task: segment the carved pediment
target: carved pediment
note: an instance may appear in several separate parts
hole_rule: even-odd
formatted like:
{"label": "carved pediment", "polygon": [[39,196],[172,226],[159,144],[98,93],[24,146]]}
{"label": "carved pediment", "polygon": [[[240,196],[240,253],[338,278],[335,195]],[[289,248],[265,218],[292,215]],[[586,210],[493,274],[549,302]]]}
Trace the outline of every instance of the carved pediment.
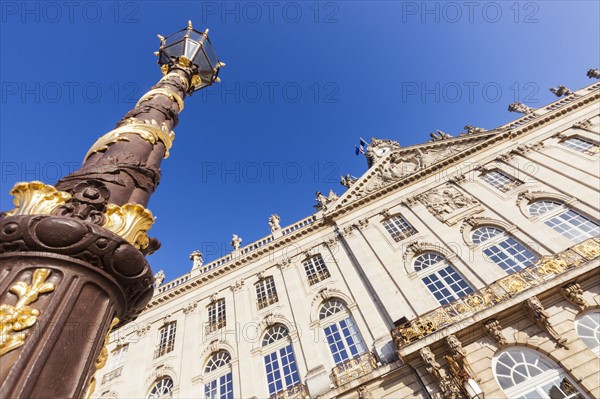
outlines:
{"label": "carved pediment", "polygon": [[457,137],[405,148],[397,147],[393,149],[385,156],[376,163],[341,196],[328,206],[329,211],[360,199],[412,176],[427,169],[434,168],[436,164],[440,164],[450,158],[461,153],[493,136],[498,132],[485,131],[484,132]]}

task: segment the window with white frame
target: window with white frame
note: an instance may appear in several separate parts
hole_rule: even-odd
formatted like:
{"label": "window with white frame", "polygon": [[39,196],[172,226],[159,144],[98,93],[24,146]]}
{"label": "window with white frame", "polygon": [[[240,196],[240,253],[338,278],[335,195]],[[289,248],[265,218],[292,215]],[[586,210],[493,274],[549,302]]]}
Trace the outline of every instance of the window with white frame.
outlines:
{"label": "window with white frame", "polygon": [[300,383],[299,375],[292,345],[287,338],[289,334],[287,328],[282,325],[275,325],[267,330],[262,341],[262,345],[269,353],[264,356],[264,361],[269,395],[274,395]]}
{"label": "window with white frame", "polygon": [[111,352],[109,356],[107,364],[105,370],[106,372],[101,383],[105,383],[111,380],[120,376],[125,359],[126,354],[128,349],[128,344],[125,344],[118,347]]}
{"label": "window with white frame", "polygon": [[528,348],[514,347],[500,351],[493,357],[493,369],[496,380],[508,398],[530,399],[587,399],[581,391],[559,366],[538,352]]}
{"label": "window with white frame", "polygon": [[161,356],[174,350],[176,330],[176,322],[174,321],[167,324],[160,328],[159,333],[159,344],[155,354],[154,358],[157,358]]}
{"label": "window with white frame", "polygon": [[578,317],[575,323],[577,332],[582,341],[600,358],[600,310],[592,310]]}
{"label": "window with white frame", "polygon": [[513,188],[523,184],[521,181],[499,170],[492,170],[482,175],[482,179],[487,183],[500,191],[505,192],[509,191]]}
{"label": "window with white frame", "polygon": [[563,141],[561,144],[575,151],[591,155],[598,153],[598,145],[593,143],[590,141],[577,137],[573,137]]}
{"label": "window with white frame", "polygon": [[233,390],[231,362],[231,356],[227,351],[221,350],[211,355],[205,367],[204,374],[205,379],[209,381],[204,384],[204,395],[205,399],[233,399]]}
{"label": "window with white frame", "polygon": [[172,378],[167,377],[160,380],[154,385],[149,394],[148,399],[166,399],[172,397],[172,391],[174,384]]}
{"label": "window with white frame", "polygon": [[455,269],[453,265],[449,262],[440,254],[433,252],[426,252],[416,257],[414,261],[414,268],[421,276],[421,280],[437,300],[440,305],[444,305],[474,291],[469,285]]}
{"label": "window with white frame", "polygon": [[257,306],[259,310],[277,302],[278,302],[278,297],[273,277],[266,277],[255,284],[257,299]]}
{"label": "window with white frame", "polygon": [[520,242],[507,233],[502,229],[491,226],[483,226],[472,231],[472,241],[476,244],[480,244],[484,246],[482,251],[485,256],[503,269],[506,273],[510,274],[527,267],[531,265],[537,261],[538,257]]}
{"label": "window with white frame", "polygon": [[308,259],[303,262],[303,265],[310,285],[313,285],[317,283],[330,277],[330,274],[322,256],[319,254]]}
{"label": "window with white frame", "polygon": [[354,321],[345,304],[341,299],[331,299],[323,304],[319,312],[319,315],[330,350],[336,365],[358,356],[367,350]]}
{"label": "window with white frame", "polygon": [[529,211],[530,215],[539,217],[543,220],[545,224],[551,227],[562,235],[576,243],[581,242],[589,238],[594,237],[600,234],[600,226],[599,224],[571,209],[565,208],[563,204],[556,201],[544,199],[532,203],[529,207]]}
{"label": "window with white frame", "polygon": [[215,301],[208,306],[208,318],[207,333],[213,332],[218,330],[226,326],[226,316],[225,299],[220,299]]}
{"label": "window with white frame", "polygon": [[404,239],[417,233],[417,230],[410,224],[400,215],[396,215],[382,221],[383,226],[395,241],[398,242]]}

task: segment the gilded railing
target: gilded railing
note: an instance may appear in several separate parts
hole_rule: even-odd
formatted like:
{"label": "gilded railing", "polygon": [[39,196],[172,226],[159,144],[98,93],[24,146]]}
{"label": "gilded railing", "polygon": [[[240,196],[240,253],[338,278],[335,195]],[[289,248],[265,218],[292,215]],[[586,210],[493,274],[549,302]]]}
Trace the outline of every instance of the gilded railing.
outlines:
{"label": "gilded railing", "polygon": [[270,399],[303,399],[308,397],[308,392],[305,385],[298,383],[274,394],[270,396]]}
{"label": "gilded railing", "polygon": [[154,357],[152,358],[156,359],[174,350],[174,342],[171,342],[165,345],[160,345],[154,352]]}
{"label": "gilded railing", "polygon": [[555,255],[542,257],[539,261],[529,267],[516,272],[501,279],[478,291],[472,293],[423,315],[405,324],[395,328],[391,332],[392,338],[398,348],[411,343],[439,330],[464,319],[477,312],[504,301],[521,292],[532,287],[540,285],[569,270],[578,267],[583,263],[596,258],[600,256],[600,237],[595,237],[587,240]]}
{"label": "gilded railing", "polygon": [[330,377],[333,384],[338,387],[346,383],[369,373],[377,367],[377,362],[374,354],[370,352],[366,352],[364,353],[337,365],[333,368]]}
{"label": "gilded railing", "polygon": [[259,299],[257,302],[257,308],[260,310],[268,306],[277,302],[278,302],[278,298],[277,294],[272,294],[263,299]]}
{"label": "gilded railing", "polygon": [[330,277],[331,276],[328,270],[322,270],[324,271],[320,271],[312,273],[313,274],[308,275],[308,279],[309,285],[313,285],[318,283]]}
{"label": "gilded railing", "polygon": [[213,322],[207,323],[205,326],[205,334],[207,335],[216,331],[217,331],[226,326],[226,321],[225,319],[221,319]]}

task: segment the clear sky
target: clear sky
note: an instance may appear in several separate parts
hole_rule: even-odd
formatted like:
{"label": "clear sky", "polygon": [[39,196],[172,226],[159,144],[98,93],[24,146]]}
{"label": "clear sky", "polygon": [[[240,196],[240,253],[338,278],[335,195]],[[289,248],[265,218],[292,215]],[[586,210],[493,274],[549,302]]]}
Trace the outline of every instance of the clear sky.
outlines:
{"label": "clear sky", "polygon": [[164,161],[162,181],[148,206],[158,219],[149,234],[162,240],[163,249],[148,258],[154,270],[164,269],[169,281],[190,270],[189,252],[200,248],[208,262],[228,253],[232,233],[240,235],[244,245],[269,234],[268,217],[279,213],[282,227],[313,214],[315,191],[344,193],[338,177],[347,173],[360,177],[366,169],[366,159],[353,155],[360,136],[396,139],[403,147],[429,140],[429,133],[438,129],[458,135],[465,124],[493,128],[519,116],[508,112],[507,105],[515,100],[537,107],[557,99],[547,89],[561,83],[574,90],[593,83],[584,75],[589,68],[599,68],[599,1],[402,2],[398,1],[90,1],[0,1],[0,78],[1,82],[0,149],[0,210],[12,209],[11,187],[18,181],[41,180],[51,185],[78,165],[93,142],[109,130],[162,75],[152,53],[158,49],[156,34],[167,35],[185,27],[189,18],[197,29],[210,28],[210,37],[220,58],[228,65],[220,72],[223,82],[187,99],[170,158]]}

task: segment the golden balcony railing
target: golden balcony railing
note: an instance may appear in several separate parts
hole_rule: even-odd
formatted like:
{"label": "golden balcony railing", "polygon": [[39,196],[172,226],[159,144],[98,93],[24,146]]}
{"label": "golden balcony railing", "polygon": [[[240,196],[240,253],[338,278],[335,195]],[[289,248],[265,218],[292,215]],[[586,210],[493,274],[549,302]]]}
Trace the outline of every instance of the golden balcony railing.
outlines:
{"label": "golden balcony railing", "polygon": [[226,321],[227,320],[223,319],[211,323],[207,323],[205,326],[205,335],[207,335],[216,331],[226,326]]}
{"label": "golden balcony railing", "polygon": [[410,226],[410,227],[405,229],[401,231],[396,232],[392,234],[391,235],[393,239],[397,242],[399,242],[417,233],[417,231],[414,227]]}
{"label": "golden balcony railing", "polygon": [[102,380],[102,384],[106,383],[114,379],[119,377],[121,375],[123,367],[122,366],[109,372],[104,375]]}
{"label": "golden balcony railing", "polygon": [[271,395],[269,399],[303,399],[308,397],[308,392],[305,385],[298,383],[283,390]]}
{"label": "golden balcony railing", "polygon": [[328,270],[324,270],[322,271],[316,272],[312,274],[308,275],[308,279],[309,285],[313,285],[330,277],[331,276]]}
{"label": "golden balcony railing", "polygon": [[277,302],[278,302],[278,295],[274,294],[262,299],[258,300],[257,303],[258,310],[260,310],[268,306]]}
{"label": "golden balcony railing", "polygon": [[330,377],[333,384],[338,387],[346,383],[369,373],[377,367],[377,363],[375,355],[369,351],[347,360],[335,366],[332,370]]}
{"label": "golden balcony railing", "polygon": [[538,260],[535,264],[500,279],[486,287],[427,313],[393,329],[391,333],[393,340],[398,348],[409,344],[445,327],[449,326],[468,317],[477,312],[502,302],[523,291],[542,284],[567,271],[579,267],[582,263],[600,257],[600,236],[587,240],[553,256],[545,256]]}
{"label": "golden balcony railing", "polygon": [[174,342],[171,342],[164,345],[160,345],[154,352],[154,359],[156,359],[174,350]]}

